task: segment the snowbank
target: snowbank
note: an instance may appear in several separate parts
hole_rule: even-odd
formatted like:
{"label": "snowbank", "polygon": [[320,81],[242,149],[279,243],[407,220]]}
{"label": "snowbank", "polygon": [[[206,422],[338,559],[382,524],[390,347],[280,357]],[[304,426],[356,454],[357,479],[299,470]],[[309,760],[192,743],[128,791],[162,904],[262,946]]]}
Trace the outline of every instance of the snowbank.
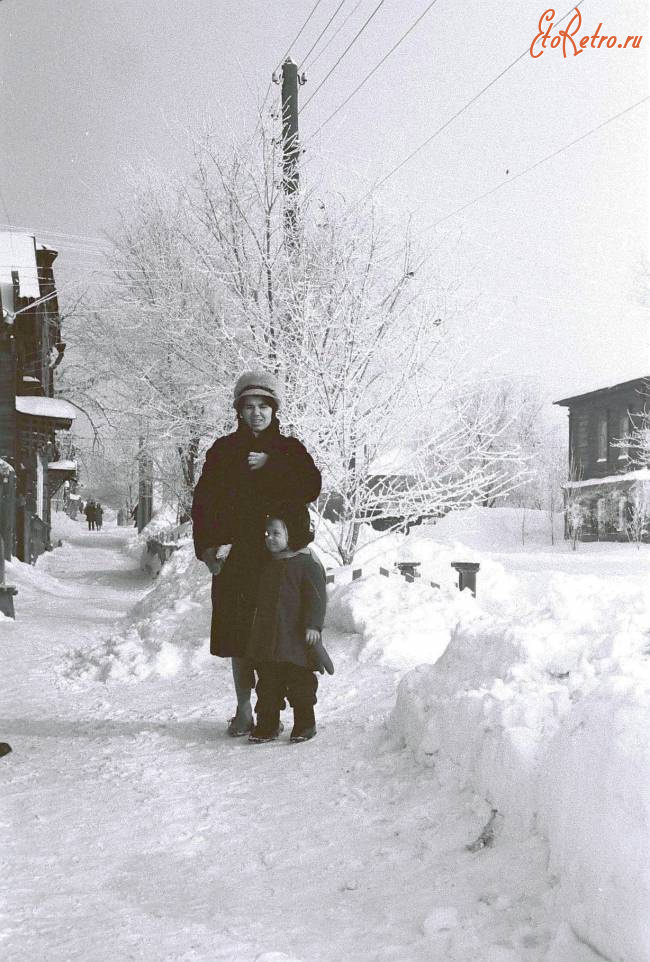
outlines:
{"label": "snowbank", "polygon": [[[331,587],[327,631],[359,634],[360,660],[381,662],[408,672],[401,682],[388,726],[396,739],[409,746],[423,765],[434,766],[442,784],[472,791],[501,813],[500,831],[514,841],[540,832],[548,841],[550,870],[558,879],[554,894],[558,929],[546,962],[587,962],[601,956],[621,962],[646,962],[650,957],[650,748],[650,596],[643,572],[650,556],[626,545],[590,545],[573,554],[560,543],[553,552],[522,553],[518,542],[521,519],[511,508],[492,512],[467,512],[405,537],[394,535],[364,549],[358,562],[366,572],[360,580]],[[69,680],[133,681],[197,671],[209,660],[210,579],[187,543],[179,548],[122,629],[104,643],[76,653],[65,669]],[[456,590],[452,560],[479,560],[478,599]],[[422,580],[409,585],[396,575],[386,578],[375,572],[379,564],[390,568],[395,560],[420,560]],[[503,552],[514,550],[518,565],[503,563]],[[541,544],[544,518],[537,518]],[[438,591],[426,584],[433,579],[442,586]]]}
{"label": "snowbank", "polygon": [[196,560],[191,544],[183,544],[163,567],[154,585],[129,613],[126,623],[97,645],[76,649],[63,666],[63,675],[69,682],[102,681],[136,682],[156,677],[171,677],[182,671],[188,673],[200,671],[210,659],[208,648],[211,606],[210,599],[211,582],[204,565]]}
{"label": "snowbank", "polygon": [[460,594],[455,588],[443,591],[434,589],[422,582],[407,583],[400,575],[394,575],[388,578],[377,574],[371,574],[359,580],[335,587],[328,592],[328,606],[326,627],[348,633],[357,633],[361,636],[360,661],[374,660],[393,667],[405,670],[424,661],[434,663],[448,645],[454,626],[460,614],[472,602],[467,593]]}
{"label": "snowbank", "polygon": [[50,575],[37,565],[31,565],[20,561],[14,556],[11,561],[6,562],[5,582],[18,588],[20,598],[35,599],[42,595],[74,597],[77,593],[75,585],[64,585],[56,578]]}
{"label": "snowbank", "polygon": [[435,766],[441,780],[474,790],[504,816],[504,831],[520,835],[538,828],[548,838],[551,871],[559,877],[555,906],[562,924],[548,960],[572,962],[586,945],[612,961],[645,962],[650,958],[650,757],[647,734],[650,729],[650,608],[647,592],[640,592],[638,582],[607,582],[601,577],[555,575],[538,603],[488,609],[477,602],[460,613],[449,644],[436,665],[422,665],[403,677],[388,727],[426,764]]}
{"label": "snowbank", "polygon": [[51,538],[54,546],[58,540],[66,541],[74,538],[87,531],[87,524],[85,516],[81,514],[74,520],[64,511],[56,511],[52,513],[51,530]]}
{"label": "snowbank", "polygon": [[[462,511],[451,512],[432,525],[414,529],[414,534],[421,532],[426,536],[445,543],[459,542],[490,551],[528,550],[532,547],[548,547],[551,543],[551,517],[544,511],[506,507],[496,508],[473,507]],[[563,537],[563,516],[558,512],[553,519],[553,529],[555,540],[561,542]]]}

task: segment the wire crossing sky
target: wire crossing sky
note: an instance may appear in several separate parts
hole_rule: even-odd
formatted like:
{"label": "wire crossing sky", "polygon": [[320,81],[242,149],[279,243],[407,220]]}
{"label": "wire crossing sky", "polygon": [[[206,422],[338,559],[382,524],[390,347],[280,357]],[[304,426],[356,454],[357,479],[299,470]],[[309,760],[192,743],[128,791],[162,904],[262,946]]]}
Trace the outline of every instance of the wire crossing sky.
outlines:
{"label": "wire crossing sky", "polygon": [[[559,8],[542,57],[529,56],[547,6],[534,0],[473,0],[463,5],[447,0],[274,0],[272,7],[255,0],[198,0],[182,5],[175,0],[58,0],[47,17],[41,0],[0,1],[0,116],[3,132],[0,185],[3,222],[31,231],[61,251],[55,265],[63,303],[108,270],[103,258],[121,211],[129,215],[133,184],[141,168],[189,176],[192,165],[192,132],[209,123],[224,146],[233,130],[243,136],[256,130],[260,103],[267,118],[272,74],[289,55],[307,71],[307,83],[300,87],[300,140],[306,146],[300,180],[308,191],[342,193],[356,205],[366,198],[402,227],[410,219],[412,237],[423,244],[437,238],[426,266],[441,289],[468,292],[455,320],[467,330],[476,358],[504,371],[540,378],[550,400],[650,371],[646,305],[641,302],[648,241],[648,9],[644,0],[587,0],[579,5],[582,35],[617,36],[569,57],[551,40],[576,11]],[[623,47],[627,36],[643,37],[637,48]]]}

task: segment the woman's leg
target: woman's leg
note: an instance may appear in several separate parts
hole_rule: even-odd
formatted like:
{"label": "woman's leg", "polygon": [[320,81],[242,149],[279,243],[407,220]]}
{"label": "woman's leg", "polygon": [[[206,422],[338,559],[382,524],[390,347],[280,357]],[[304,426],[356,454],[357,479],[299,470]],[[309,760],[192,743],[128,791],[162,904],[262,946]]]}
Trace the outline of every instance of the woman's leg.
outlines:
{"label": "woman's leg", "polygon": [[244,726],[249,725],[252,721],[251,691],[255,684],[254,674],[250,662],[244,658],[236,657],[231,658],[233,678],[237,700],[237,721],[242,723]]}

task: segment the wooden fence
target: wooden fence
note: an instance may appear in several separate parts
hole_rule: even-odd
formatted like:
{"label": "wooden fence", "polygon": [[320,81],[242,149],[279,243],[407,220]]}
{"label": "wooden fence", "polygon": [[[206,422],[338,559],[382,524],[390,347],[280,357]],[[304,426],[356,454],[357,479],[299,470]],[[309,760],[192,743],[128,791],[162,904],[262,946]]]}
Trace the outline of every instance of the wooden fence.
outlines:
{"label": "wooden fence", "polygon": [[[378,565],[372,569],[356,568],[351,566],[334,569],[328,568],[326,574],[326,584],[333,584],[358,580],[366,574],[379,574],[385,577],[397,576],[402,578],[408,583],[419,581],[436,589],[441,588],[437,582],[423,580],[418,570],[419,562],[396,562],[393,570]],[[144,564],[145,568],[156,575],[162,566],[180,546],[179,542],[191,535],[192,521],[183,524],[175,526],[158,533],[155,538],[147,539],[147,559]],[[476,574],[479,569],[479,563],[452,562],[452,566],[459,574],[459,589],[469,588],[476,595]]]}

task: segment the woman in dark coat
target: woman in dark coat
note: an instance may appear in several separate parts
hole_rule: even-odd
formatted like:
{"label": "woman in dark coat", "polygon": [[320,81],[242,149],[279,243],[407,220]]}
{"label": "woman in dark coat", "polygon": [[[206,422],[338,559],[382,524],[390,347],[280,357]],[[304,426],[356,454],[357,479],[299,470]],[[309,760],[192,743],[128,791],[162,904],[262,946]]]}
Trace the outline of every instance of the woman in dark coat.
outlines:
{"label": "woman in dark coat", "polygon": [[[193,533],[196,556],[206,564],[212,574],[212,617],[210,650],[213,655],[231,658],[238,710],[227,728],[233,736],[246,734],[254,727],[250,697],[255,679],[250,664],[245,658],[256,601],[259,574],[266,557],[264,536],[266,518],[276,505],[291,500],[305,505],[317,498],[321,489],[321,476],[308,452],[298,440],[281,434],[276,415],[280,400],[278,383],[274,376],[262,371],[250,371],[241,376],[235,386],[234,401],[239,423],[235,432],[217,439],[208,451],[201,476],[195,489],[192,509]],[[232,546],[225,562],[221,560],[226,545]]]}

